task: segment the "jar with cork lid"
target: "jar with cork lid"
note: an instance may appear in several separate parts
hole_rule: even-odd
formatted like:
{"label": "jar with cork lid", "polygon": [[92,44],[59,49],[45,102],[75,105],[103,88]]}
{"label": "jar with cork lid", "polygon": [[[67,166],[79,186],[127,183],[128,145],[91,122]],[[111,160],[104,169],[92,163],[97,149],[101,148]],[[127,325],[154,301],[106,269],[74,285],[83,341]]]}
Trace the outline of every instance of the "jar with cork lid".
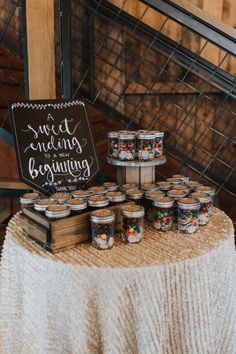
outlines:
{"label": "jar with cork lid", "polygon": [[136,156],[136,134],[132,132],[127,132],[129,131],[123,133],[119,133],[118,136],[118,143],[119,155],[119,159],[124,161],[127,160],[134,160]]}
{"label": "jar with cork lid", "polygon": [[196,181],[189,181],[184,184],[191,190],[189,191],[194,191],[199,187],[203,185],[199,182],[197,181]]}
{"label": "jar with cork lid", "polygon": [[33,192],[31,193],[27,193],[20,197],[21,209],[23,209],[23,208],[28,206],[32,206],[37,202],[40,200],[40,195],[37,193],[33,193]]}
{"label": "jar with cork lid", "polygon": [[178,208],[177,201],[182,198],[186,197],[188,193],[184,191],[173,189],[172,189],[168,191],[167,195],[174,200],[174,222],[177,222],[178,220]]}
{"label": "jar with cork lid", "polygon": [[86,211],[87,207],[87,200],[82,198],[81,199],[77,198],[66,199],[65,205],[67,205],[70,209],[71,211],[71,215],[78,215]]}
{"label": "jar with cork lid", "polygon": [[137,136],[137,156],[140,161],[151,160],[154,158],[155,154],[154,148],[155,146],[155,134],[154,134],[150,132],[146,132],[144,133],[138,133]]}
{"label": "jar with cork lid", "polygon": [[126,199],[126,198],[125,194],[119,191],[109,191],[111,192],[107,192],[106,196],[108,197],[110,206],[118,205],[124,203],[124,202]]}
{"label": "jar with cork lid", "polygon": [[157,182],[158,189],[167,193],[168,191],[169,190],[170,190],[172,186],[170,182],[166,181],[161,181]]}
{"label": "jar with cork lid", "polygon": [[99,210],[93,211],[91,215],[90,216],[91,225],[92,239],[92,245],[96,248],[102,250],[108,249],[112,248],[114,241],[114,235],[115,231],[114,227],[115,221],[115,213],[112,211],[108,209],[102,209],[104,210]]}
{"label": "jar with cork lid", "polygon": [[156,197],[153,202],[153,227],[158,230],[165,231],[169,231],[172,227],[174,216],[174,209],[173,211],[174,200],[168,197]]}
{"label": "jar with cork lid", "polygon": [[108,192],[111,191],[117,191],[119,188],[119,184],[118,186],[116,182],[105,182],[104,184],[103,182],[103,186]]}
{"label": "jar with cork lid", "polygon": [[211,197],[210,195],[206,193],[194,192],[191,196],[196,199],[200,202],[199,219],[199,225],[205,225],[208,223],[210,215],[211,203]]}
{"label": "jar with cork lid", "polygon": [[198,200],[194,198],[188,198],[184,197],[186,198],[182,198],[177,201],[178,207],[178,228],[180,232],[190,234],[194,233],[198,230],[199,224],[199,214],[200,204]]}
{"label": "jar with cork lid", "polygon": [[88,205],[90,208],[90,210],[98,209],[107,207],[109,204],[109,200],[107,196],[103,195],[94,195],[88,198]]}
{"label": "jar with cork lid", "polygon": [[124,242],[129,243],[137,243],[141,241],[143,236],[144,224],[144,209],[142,206],[136,205],[129,205],[121,207],[122,223],[122,238]]}
{"label": "jar with cork lid", "polygon": [[61,204],[55,204],[48,206],[45,210],[45,215],[50,219],[57,219],[64,218],[70,215],[71,212],[69,207],[65,205]]}
{"label": "jar with cork lid", "polygon": [[144,202],[144,192],[138,189],[130,189],[126,190],[126,198],[129,200],[131,200],[135,202],[135,204],[137,204],[143,206]]}
{"label": "jar with cork lid", "polygon": [[153,220],[153,200],[157,197],[161,197],[165,196],[164,192],[159,190],[150,190],[145,193],[144,205],[145,211],[145,219],[150,222],[154,221]]}
{"label": "jar with cork lid", "polygon": [[167,182],[170,182],[172,187],[174,187],[178,185],[182,185],[183,183],[183,181],[181,179],[172,177],[171,178],[167,178]]}
{"label": "jar with cork lid", "polygon": [[214,187],[208,186],[201,186],[196,189],[196,192],[202,193],[206,193],[210,195],[211,197],[211,202],[209,206],[210,207],[209,212],[209,216],[213,215],[212,214],[213,207],[214,203],[215,189]]}
{"label": "jar with cork lid", "polygon": [[88,190],[77,190],[72,193],[73,198],[86,199],[90,197],[91,195],[92,197],[92,192],[91,192]]}
{"label": "jar with cork lid", "polygon": [[119,155],[118,142],[118,132],[108,132],[108,157],[116,159],[118,159]]}
{"label": "jar with cork lid", "polygon": [[65,201],[71,197],[71,194],[66,192],[62,193],[64,192],[57,192],[59,193],[55,193],[51,195],[51,199],[53,200],[55,204],[61,204],[65,203]]}

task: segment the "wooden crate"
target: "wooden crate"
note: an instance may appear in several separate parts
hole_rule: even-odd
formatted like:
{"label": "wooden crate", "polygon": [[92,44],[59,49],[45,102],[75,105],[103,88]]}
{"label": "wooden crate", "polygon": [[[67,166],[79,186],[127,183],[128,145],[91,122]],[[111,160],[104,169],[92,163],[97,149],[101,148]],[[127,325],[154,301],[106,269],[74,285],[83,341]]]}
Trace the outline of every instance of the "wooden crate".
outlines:
{"label": "wooden crate", "polygon": [[[23,229],[29,237],[45,248],[53,253],[59,252],[73,247],[80,243],[87,242],[91,242],[90,217],[91,211],[78,215],[56,220],[51,220],[34,210],[33,207],[25,207],[20,217]],[[134,204],[132,201],[128,201],[117,206],[109,206],[108,208],[116,213],[116,219],[115,226],[116,232],[120,230],[121,224],[120,207],[124,205]]]}

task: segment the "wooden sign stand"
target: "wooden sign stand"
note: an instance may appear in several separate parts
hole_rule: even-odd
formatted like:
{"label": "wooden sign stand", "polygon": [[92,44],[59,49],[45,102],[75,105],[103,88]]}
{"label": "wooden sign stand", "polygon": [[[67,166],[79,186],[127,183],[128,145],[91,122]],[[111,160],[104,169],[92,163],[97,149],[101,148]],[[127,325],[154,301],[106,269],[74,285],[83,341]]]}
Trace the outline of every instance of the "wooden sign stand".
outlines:
{"label": "wooden sign stand", "polygon": [[127,183],[134,183],[140,185],[146,183],[155,183],[155,167],[166,163],[166,159],[164,155],[149,161],[140,161],[136,160],[130,161],[122,161],[110,158],[107,158],[108,163],[112,165],[117,167],[117,181],[119,185]]}

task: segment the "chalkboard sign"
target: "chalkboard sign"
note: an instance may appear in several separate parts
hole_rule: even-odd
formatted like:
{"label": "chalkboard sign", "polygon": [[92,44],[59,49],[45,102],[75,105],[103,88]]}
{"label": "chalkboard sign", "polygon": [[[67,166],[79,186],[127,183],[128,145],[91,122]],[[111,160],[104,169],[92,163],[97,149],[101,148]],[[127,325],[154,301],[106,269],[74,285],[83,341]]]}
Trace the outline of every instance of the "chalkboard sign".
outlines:
{"label": "chalkboard sign", "polygon": [[76,100],[72,101],[61,101],[50,100],[46,101],[28,101],[11,103],[10,106],[12,125],[15,142],[20,176],[23,181],[36,189],[48,194],[57,191],[74,191],[79,184],[88,184],[99,170],[98,162],[84,102]]}

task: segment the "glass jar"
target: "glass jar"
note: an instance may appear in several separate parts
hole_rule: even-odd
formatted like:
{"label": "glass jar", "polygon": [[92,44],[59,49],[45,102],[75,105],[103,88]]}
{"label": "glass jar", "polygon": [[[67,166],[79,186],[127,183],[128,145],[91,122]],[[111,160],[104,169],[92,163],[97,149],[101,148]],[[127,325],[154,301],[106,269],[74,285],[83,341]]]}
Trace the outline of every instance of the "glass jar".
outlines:
{"label": "glass jar", "polygon": [[51,205],[54,204],[54,201],[50,199],[41,199],[37,201],[34,204],[34,209],[39,212],[42,213],[44,213],[46,208]]}
{"label": "glass jar", "polygon": [[144,224],[144,208],[140,206],[136,205],[129,205],[121,207],[122,223],[122,237],[123,241],[127,243],[131,243],[131,244],[140,242],[143,236]]}
{"label": "glass jar", "polygon": [[105,182],[104,184],[103,182],[103,187],[108,191],[117,191],[119,189],[119,185],[118,187],[117,183],[113,182]]}
{"label": "glass jar", "polygon": [[148,191],[153,190],[157,190],[158,188],[156,184],[154,183],[146,183],[141,185],[141,190],[145,192]]}
{"label": "glass jar", "polygon": [[212,214],[214,202],[215,190],[215,188],[210,186],[201,186],[196,189],[196,192],[202,193],[206,193],[210,195],[211,197],[211,201],[210,205],[209,216],[213,215]]}
{"label": "glass jar", "polygon": [[194,192],[191,196],[196,199],[200,202],[199,221],[199,225],[205,225],[208,223],[210,215],[210,210],[212,207],[211,197],[209,194],[205,193]]}
{"label": "glass jar", "polygon": [[155,140],[155,135],[150,133],[146,133],[140,134],[141,133],[137,134],[137,156],[140,161],[148,160],[152,160],[154,158],[155,152],[154,154]]}
{"label": "glass jar", "polygon": [[173,224],[174,214],[173,208],[174,202],[171,198],[167,197],[158,197],[154,199],[153,204],[153,227],[158,230],[165,231],[167,231],[171,229]]}
{"label": "glass jar", "polygon": [[99,210],[93,211],[90,217],[91,224],[92,238],[92,245],[96,248],[101,250],[110,249],[112,248],[114,241],[114,231],[115,217],[115,213],[110,210],[106,209],[102,209],[104,210]]}
{"label": "glass jar", "polygon": [[176,178],[177,178],[181,180],[182,180],[183,183],[185,183],[189,181],[189,177],[179,174],[176,174],[171,177]]}
{"label": "glass jar", "polygon": [[37,193],[28,193],[24,194],[21,198],[20,196],[21,209],[25,207],[35,205],[33,204],[40,200],[40,195]]}
{"label": "glass jar", "polygon": [[183,191],[174,189],[172,189],[168,191],[167,195],[174,200],[174,204],[173,208],[174,212],[174,222],[178,222],[178,209],[177,200],[178,200],[187,196],[188,192]]}
{"label": "glass jar", "polygon": [[203,185],[199,182],[197,181],[196,181],[189,181],[184,184],[192,191],[194,191],[199,187]]}
{"label": "glass jar", "polygon": [[74,197],[72,198],[79,199],[77,198],[82,199],[86,199],[90,197],[91,195],[92,197],[92,192],[87,190],[76,190],[78,191],[74,191],[72,195]]}
{"label": "glass jar", "polygon": [[200,204],[198,200],[193,198],[182,198],[177,201],[178,207],[178,228],[180,232],[190,234],[194,233],[198,230],[199,224],[199,214]]}
{"label": "glass jar", "polygon": [[51,197],[51,198],[54,202],[56,204],[62,204],[68,199],[72,196],[71,195],[70,193],[54,193]]}
{"label": "glass jar", "polygon": [[103,195],[94,195],[88,198],[88,206],[93,210],[95,209],[107,207],[109,204],[109,200],[107,196]]}
{"label": "glass jar", "polygon": [[133,133],[128,132],[126,133],[119,133],[118,138],[119,158],[121,160],[134,160],[136,156],[136,135]]}
{"label": "glass jar", "polygon": [[107,190],[104,186],[92,186],[94,187],[90,187],[89,190],[93,195],[102,195],[106,194]]}
{"label": "glass jar", "polygon": [[116,159],[118,159],[119,155],[118,142],[118,132],[108,132],[108,157]]}
{"label": "glass jar", "polygon": [[153,220],[153,202],[154,198],[158,197],[165,196],[164,192],[159,190],[150,190],[145,193],[144,207],[145,209],[145,219],[150,222],[154,221]]}
{"label": "glass jar", "polygon": [[143,202],[144,192],[138,189],[129,189],[127,190],[126,191],[126,195],[127,199],[131,200],[135,202],[135,204],[143,206],[141,205],[145,204]]}
{"label": "glass jar", "polygon": [[112,206],[120,204],[124,202],[126,198],[125,194],[119,191],[111,191],[106,194],[109,200],[109,204]]}
{"label": "glass jar", "polygon": [[190,190],[187,186],[183,185],[176,185],[178,186],[173,186],[171,190],[173,189],[176,190],[182,191],[186,193],[186,195],[190,193]]}
{"label": "glass jar", "polygon": [[167,178],[167,182],[170,182],[172,187],[179,186],[177,185],[181,185],[183,184],[182,180],[178,178],[173,178],[174,177],[170,178]]}
{"label": "glass jar", "polygon": [[131,189],[138,189],[138,185],[134,183],[128,183],[124,184],[121,186],[123,191],[126,192],[126,190]]}
{"label": "glass jar", "polygon": [[65,205],[61,204],[62,205],[56,204],[49,206],[45,209],[45,213],[46,217],[50,218],[51,219],[55,219],[64,218],[70,215],[71,212],[69,207]]}
{"label": "glass jar", "polygon": [[157,131],[153,131],[150,133],[154,133],[155,137],[154,153],[154,157],[158,157],[162,155],[163,153],[163,142],[164,132]]}
{"label": "glass jar", "polygon": [[82,213],[82,212],[86,211],[87,207],[87,201],[86,199],[72,198],[74,199],[70,199],[66,200],[65,205],[69,207],[71,211],[71,215],[77,215]]}
{"label": "glass jar", "polygon": [[170,182],[166,181],[159,181],[158,183],[157,181],[157,185],[159,189],[160,190],[166,192],[172,188],[170,187],[172,187]]}

